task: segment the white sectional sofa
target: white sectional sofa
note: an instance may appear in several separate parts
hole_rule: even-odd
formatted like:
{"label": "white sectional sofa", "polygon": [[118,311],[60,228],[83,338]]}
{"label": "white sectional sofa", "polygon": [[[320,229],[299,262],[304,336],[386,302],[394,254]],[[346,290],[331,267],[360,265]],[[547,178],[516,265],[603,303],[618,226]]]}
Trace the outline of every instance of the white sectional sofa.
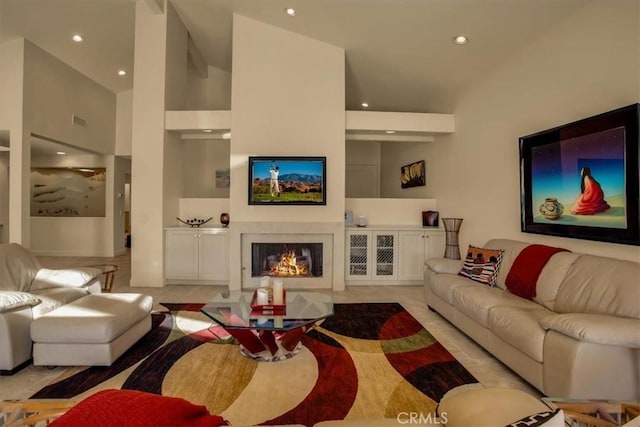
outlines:
{"label": "white sectional sofa", "polygon": [[484,247],[505,250],[495,287],[488,286],[458,275],[463,261],[440,258],[426,260],[425,285],[427,305],[449,321],[543,393],[555,397],[603,399],[640,400],[640,264],[611,258],[567,252],[556,253],[548,260],[537,279],[535,296],[532,301],[512,294],[506,287],[505,280],[517,256],[529,243],[503,239],[493,239]]}
{"label": "white sectional sofa", "polygon": [[36,258],[26,249],[17,243],[10,244],[0,244],[0,374],[10,374],[18,370],[29,362],[32,356],[32,343],[30,331],[32,321],[55,309],[92,293],[100,293],[102,286],[100,280],[101,269],[85,267],[57,270],[42,268]]}

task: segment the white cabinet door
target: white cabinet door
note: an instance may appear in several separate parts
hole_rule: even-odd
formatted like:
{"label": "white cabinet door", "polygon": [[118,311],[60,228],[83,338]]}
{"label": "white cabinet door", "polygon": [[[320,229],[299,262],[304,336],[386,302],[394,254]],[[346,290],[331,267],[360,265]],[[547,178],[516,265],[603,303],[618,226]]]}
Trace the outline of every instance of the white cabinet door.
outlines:
{"label": "white cabinet door", "polygon": [[444,257],[445,247],[445,235],[444,231],[440,230],[434,230],[425,232],[425,259],[433,258]]}
{"label": "white cabinet door", "polygon": [[167,279],[173,279],[194,280],[198,278],[198,230],[184,229],[186,230],[167,230],[165,236],[165,273]]}
{"label": "white cabinet door", "polygon": [[371,253],[371,233],[367,231],[357,231],[347,231],[346,240],[346,254],[347,258],[346,273],[346,280],[371,280],[371,269],[370,265]]}
{"label": "white cabinet door", "polygon": [[423,280],[424,274],[425,250],[427,245],[425,239],[427,239],[424,231],[399,231],[399,238],[398,259],[399,275],[399,280]]}
{"label": "white cabinet door", "polygon": [[229,281],[229,275],[228,234],[225,232],[220,232],[212,230],[201,230],[199,233],[198,243],[199,255],[199,272],[198,279],[202,280],[221,281]]}
{"label": "white cabinet door", "polygon": [[397,278],[397,246],[398,232],[377,231],[372,233],[373,254],[370,265],[371,277],[372,280],[389,280]]}

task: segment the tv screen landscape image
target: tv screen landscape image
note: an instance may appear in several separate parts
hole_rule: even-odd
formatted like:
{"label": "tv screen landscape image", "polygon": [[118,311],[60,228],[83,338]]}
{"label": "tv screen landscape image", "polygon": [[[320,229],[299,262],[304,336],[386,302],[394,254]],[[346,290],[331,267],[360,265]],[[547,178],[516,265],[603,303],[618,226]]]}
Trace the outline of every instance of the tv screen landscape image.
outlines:
{"label": "tv screen landscape image", "polygon": [[309,157],[255,156],[249,158],[249,205],[326,205],[326,157]]}

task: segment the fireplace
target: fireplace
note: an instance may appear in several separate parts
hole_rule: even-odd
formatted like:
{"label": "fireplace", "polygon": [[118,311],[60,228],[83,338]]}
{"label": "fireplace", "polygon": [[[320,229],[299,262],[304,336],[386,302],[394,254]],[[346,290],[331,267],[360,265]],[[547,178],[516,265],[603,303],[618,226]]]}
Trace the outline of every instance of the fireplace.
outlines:
{"label": "fireplace", "polygon": [[261,278],[265,276],[283,278],[285,288],[324,288],[331,287],[333,270],[332,269],[333,239],[332,234],[304,233],[243,233],[241,237],[242,267],[242,288],[255,288],[259,286]]}
{"label": "fireplace", "polygon": [[323,244],[318,242],[300,243],[270,243],[254,242],[250,244],[252,248],[251,255],[251,277],[258,277],[268,276],[279,277],[295,277],[300,278],[321,277],[323,273]]}

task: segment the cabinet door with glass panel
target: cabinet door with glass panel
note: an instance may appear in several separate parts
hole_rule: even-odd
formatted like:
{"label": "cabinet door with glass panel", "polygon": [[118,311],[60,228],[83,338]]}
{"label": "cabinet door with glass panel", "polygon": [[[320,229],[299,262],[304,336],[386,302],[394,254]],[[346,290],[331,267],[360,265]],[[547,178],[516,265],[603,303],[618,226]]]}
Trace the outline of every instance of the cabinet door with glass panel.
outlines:
{"label": "cabinet door with glass panel", "polygon": [[380,281],[394,279],[397,277],[396,265],[397,259],[397,232],[362,230],[348,230],[346,236],[347,267],[346,272],[346,281]]}

